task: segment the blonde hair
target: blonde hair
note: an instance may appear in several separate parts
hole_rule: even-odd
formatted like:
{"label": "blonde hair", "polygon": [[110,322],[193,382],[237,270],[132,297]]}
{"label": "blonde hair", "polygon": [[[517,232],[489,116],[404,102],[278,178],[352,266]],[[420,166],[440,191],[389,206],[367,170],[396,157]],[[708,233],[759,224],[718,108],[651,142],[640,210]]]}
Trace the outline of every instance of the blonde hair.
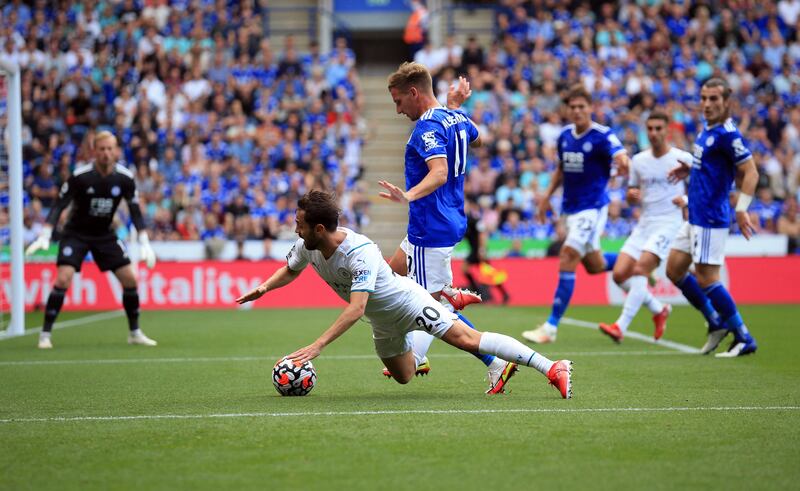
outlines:
{"label": "blonde hair", "polygon": [[427,93],[432,92],[432,78],[427,68],[422,64],[415,62],[404,62],[397,70],[388,77],[388,89],[394,88],[404,92],[408,91],[412,87],[416,87],[420,92]]}
{"label": "blonde hair", "polygon": [[113,139],[115,144],[116,144],[116,138],[115,136],[112,132],[105,130],[97,133],[94,138],[94,146],[96,147],[99,142],[110,138]]}

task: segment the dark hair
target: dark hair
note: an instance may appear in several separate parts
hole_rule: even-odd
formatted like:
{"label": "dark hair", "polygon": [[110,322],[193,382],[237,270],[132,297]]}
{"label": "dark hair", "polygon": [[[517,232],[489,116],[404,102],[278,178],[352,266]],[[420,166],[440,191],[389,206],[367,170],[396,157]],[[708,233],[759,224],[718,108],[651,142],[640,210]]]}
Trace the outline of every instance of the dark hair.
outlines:
{"label": "dark hair", "polygon": [[309,224],[312,228],[319,224],[323,225],[327,231],[332,232],[336,230],[338,225],[339,210],[334,195],[321,191],[315,190],[309,192],[299,199],[297,205],[299,209],[305,211],[305,222]]}
{"label": "dark hair", "polygon": [[650,113],[647,119],[648,121],[654,119],[661,120],[666,124],[664,125],[669,125],[670,120],[666,113],[662,112],[664,111],[655,110]]}
{"label": "dark hair", "polygon": [[575,98],[584,98],[590,105],[592,102],[592,97],[589,91],[581,84],[574,84],[569,90],[564,100],[565,103],[568,104]]}
{"label": "dark hair", "polygon": [[722,87],[722,95],[724,100],[728,100],[732,92],[731,87],[725,79],[718,77],[713,77],[708,80],[704,83],[702,87],[710,88],[717,87]]}

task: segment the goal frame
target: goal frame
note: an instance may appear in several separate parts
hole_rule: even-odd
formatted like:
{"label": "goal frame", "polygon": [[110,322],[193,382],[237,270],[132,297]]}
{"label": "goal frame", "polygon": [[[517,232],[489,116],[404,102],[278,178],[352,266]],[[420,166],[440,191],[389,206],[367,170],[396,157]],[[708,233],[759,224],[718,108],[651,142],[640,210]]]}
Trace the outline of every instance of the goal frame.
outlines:
{"label": "goal frame", "polygon": [[9,162],[9,201],[10,253],[11,284],[9,301],[10,305],[10,323],[5,332],[5,336],[18,336],[24,334],[25,330],[24,320],[25,316],[24,308],[25,288],[24,284],[23,203],[22,148],[21,89],[21,75],[19,65],[0,59],[0,75],[7,79],[7,108],[6,145]]}

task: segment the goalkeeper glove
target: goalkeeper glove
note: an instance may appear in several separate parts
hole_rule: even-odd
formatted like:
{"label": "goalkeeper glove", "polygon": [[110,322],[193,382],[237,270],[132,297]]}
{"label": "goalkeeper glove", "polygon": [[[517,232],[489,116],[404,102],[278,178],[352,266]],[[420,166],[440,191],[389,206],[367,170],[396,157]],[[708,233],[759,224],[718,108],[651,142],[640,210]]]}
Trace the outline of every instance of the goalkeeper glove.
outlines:
{"label": "goalkeeper glove", "polygon": [[139,250],[140,260],[144,262],[147,267],[151,269],[155,266],[156,262],[156,257],[153,249],[150,244],[148,235],[146,231],[141,231],[138,235],[139,243],[140,247]]}
{"label": "goalkeeper glove", "polygon": [[34,254],[37,250],[45,250],[49,249],[52,233],[52,227],[48,225],[45,225],[37,238],[26,248],[25,253],[26,255],[30,255]]}

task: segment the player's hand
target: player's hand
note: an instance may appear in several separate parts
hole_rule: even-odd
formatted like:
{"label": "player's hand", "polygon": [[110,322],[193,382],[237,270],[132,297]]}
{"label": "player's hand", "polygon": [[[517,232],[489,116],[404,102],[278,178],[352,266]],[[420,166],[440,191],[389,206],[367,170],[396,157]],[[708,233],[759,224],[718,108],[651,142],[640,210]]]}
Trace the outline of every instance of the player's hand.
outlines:
{"label": "player's hand", "polygon": [[691,167],[690,164],[685,162],[681,160],[678,160],[679,166],[674,168],[669,171],[668,176],[668,180],[672,185],[685,179],[689,176]]}
{"label": "player's hand", "polygon": [[547,211],[551,208],[549,199],[543,198],[538,202],[537,207],[537,217],[540,223],[546,223],[547,215]]}
{"label": "player's hand", "polygon": [[735,213],[738,226],[743,236],[748,240],[755,234],[755,229],[753,226],[748,212],[744,211],[739,211]]}
{"label": "player's hand", "polygon": [[641,190],[637,188],[629,188],[627,191],[627,201],[631,204],[635,204],[640,202],[641,198]]}
{"label": "player's hand", "polygon": [[304,363],[313,359],[319,356],[321,352],[321,347],[317,343],[313,343],[290,354],[286,357],[296,362]]}
{"label": "player's hand", "polygon": [[34,254],[37,250],[45,250],[49,249],[52,235],[52,227],[48,226],[44,226],[38,237],[27,247],[25,251],[25,255],[30,255]]}
{"label": "player's hand", "polygon": [[148,269],[153,269],[157,261],[155,253],[150,244],[148,233],[142,230],[139,234],[139,243],[140,247],[139,251],[140,259],[144,262]]}
{"label": "player's hand", "polygon": [[470,97],[472,93],[469,82],[463,76],[459,76],[458,82],[451,85],[448,91],[447,98],[447,107],[450,109],[457,109]]}
{"label": "player's hand", "polygon": [[627,154],[622,154],[620,158],[615,159],[616,163],[616,172],[617,176],[625,177],[628,176],[630,167],[630,159]]}
{"label": "player's hand", "polygon": [[381,180],[377,183],[389,192],[380,192],[379,196],[401,204],[406,204],[410,201],[405,191],[389,182]]}
{"label": "player's hand", "polygon": [[689,205],[688,204],[688,203],[685,197],[686,196],[680,195],[682,196],[677,196],[672,199],[672,203],[677,207],[682,209]]}
{"label": "player's hand", "polygon": [[264,295],[267,291],[266,287],[262,284],[249,292],[239,297],[235,300],[237,304],[243,304],[257,299]]}

